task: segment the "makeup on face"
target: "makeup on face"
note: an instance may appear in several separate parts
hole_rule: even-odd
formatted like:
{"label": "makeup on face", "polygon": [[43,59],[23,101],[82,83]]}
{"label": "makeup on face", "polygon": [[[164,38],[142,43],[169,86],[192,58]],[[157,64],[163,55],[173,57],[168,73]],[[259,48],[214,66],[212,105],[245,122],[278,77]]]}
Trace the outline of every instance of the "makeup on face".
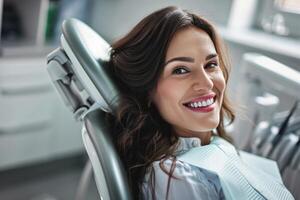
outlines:
{"label": "makeup on face", "polygon": [[220,112],[223,99],[223,95],[225,88],[225,80],[221,69],[219,65],[218,56],[213,43],[207,33],[200,29],[194,27],[190,27],[178,31],[172,39],[167,51],[165,61],[165,66],[162,74],[159,79],[157,87],[153,94],[153,101],[161,115],[173,128],[176,135],[187,137],[204,137],[207,132],[217,127],[219,123]]}
{"label": "makeup on face", "polygon": [[[192,63],[195,62],[195,59],[191,57],[177,57],[173,58],[169,60],[166,62],[165,62],[164,66],[165,66],[170,63],[175,61],[190,62]],[[210,60],[210,59],[218,56],[218,55],[214,53],[209,55],[208,55],[205,60]]]}
{"label": "makeup on face", "polygon": [[186,102],[188,103],[183,103],[184,107],[185,106],[191,110],[195,112],[212,112],[215,107],[216,94],[215,93],[211,93],[209,94],[195,98],[190,101]]}

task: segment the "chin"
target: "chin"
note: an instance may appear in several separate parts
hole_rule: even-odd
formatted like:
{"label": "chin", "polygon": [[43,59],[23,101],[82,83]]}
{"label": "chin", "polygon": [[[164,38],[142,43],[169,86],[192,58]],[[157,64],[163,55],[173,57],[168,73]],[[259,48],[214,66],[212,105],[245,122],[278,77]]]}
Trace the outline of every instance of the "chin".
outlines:
{"label": "chin", "polygon": [[203,127],[202,125],[202,129],[207,129],[204,131],[210,131],[218,127],[219,123],[219,120],[213,120],[215,121],[211,121],[205,122],[205,126]]}

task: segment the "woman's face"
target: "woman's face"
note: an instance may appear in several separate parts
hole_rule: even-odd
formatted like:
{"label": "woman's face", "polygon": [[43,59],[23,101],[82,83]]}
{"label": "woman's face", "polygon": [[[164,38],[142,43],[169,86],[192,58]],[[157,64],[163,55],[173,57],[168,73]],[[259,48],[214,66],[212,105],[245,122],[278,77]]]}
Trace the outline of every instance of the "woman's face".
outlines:
{"label": "woman's face", "polygon": [[225,87],[225,80],[219,64],[218,56],[213,43],[208,34],[202,30],[194,27],[190,27],[178,31],[173,38],[167,51],[163,73],[159,79],[157,87],[154,91],[153,96],[153,101],[163,118],[171,125],[178,136],[189,137],[205,137],[207,133],[218,126],[219,122],[219,118]]}

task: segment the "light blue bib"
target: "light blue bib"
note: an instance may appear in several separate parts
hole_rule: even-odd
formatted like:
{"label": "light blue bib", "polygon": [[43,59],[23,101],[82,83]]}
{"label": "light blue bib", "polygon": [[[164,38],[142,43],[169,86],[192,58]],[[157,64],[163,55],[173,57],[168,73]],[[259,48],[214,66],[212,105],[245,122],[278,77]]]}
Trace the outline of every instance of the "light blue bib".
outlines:
{"label": "light blue bib", "polygon": [[215,173],[219,176],[223,191],[226,199],[231,200],[265,200],[263,199],[272,200],[294,200],[294,198],[281,182],[272,176],[260,170],[252,168],[244,163],[240,158],[234,146],[218,136],[213,136],[211,143],[207,145],[193,148],[187,152],[177,157],[179,160],[204,169],[209,170]]}

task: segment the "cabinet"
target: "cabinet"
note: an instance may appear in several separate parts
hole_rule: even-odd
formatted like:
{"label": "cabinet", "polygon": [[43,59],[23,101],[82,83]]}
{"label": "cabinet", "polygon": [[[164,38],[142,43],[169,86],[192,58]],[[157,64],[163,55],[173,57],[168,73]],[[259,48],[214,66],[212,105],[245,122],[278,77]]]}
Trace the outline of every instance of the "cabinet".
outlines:
{"label": "cabinet", "polygon": [[1,46],[1,52],[2,56],[28,56],[40,54],[44,53],[49,51],[49,45],[46,45],[46,40],[45,40],[48,11],[51,0],[0,0],[0,20],[1,40],[0,38]]}
{"label": "cabinet", "polygon": [[0,40],[1,44],[0,67],[0,170],[22,166],[34,163],[77,154],[82,152],[84,148],[81,139],[81,125],[74,120],[70,112],[64,105],[51,82],[46,69],[46,55],[59,45],[50,45],[46,39],[46,31],[48,11],[51,5],[51,0],[0,0],[0,26],[1,34]]}

